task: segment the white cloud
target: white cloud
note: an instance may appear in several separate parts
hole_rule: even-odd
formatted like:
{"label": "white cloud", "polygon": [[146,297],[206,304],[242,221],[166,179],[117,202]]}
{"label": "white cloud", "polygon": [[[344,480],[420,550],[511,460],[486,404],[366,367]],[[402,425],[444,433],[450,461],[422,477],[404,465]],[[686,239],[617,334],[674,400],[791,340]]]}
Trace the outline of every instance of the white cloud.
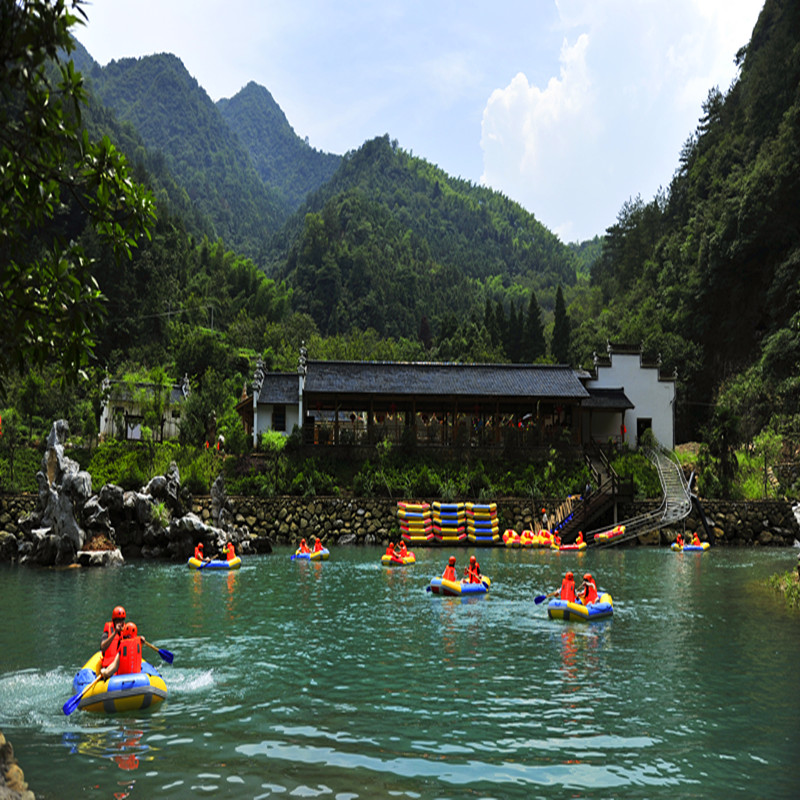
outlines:
{"label": "white cloud", "polygon": [[564,39],[560,57],[561,64],[560,77],[551,78],[543,90],[531,84],[524,73],[519,72],[505,88],[496,90],[491,94],[483,113],[481,145],[484,151],[484,169],[481,182],[504,191],[530,208],[539,200],[549,195],[543,182],[555,179],[560,166],[556,162],[571,157],[576,141],[576,132],[581,131],[580,137],[590,137],[597,124],[592,106],[590,75],[585,61],[590,37],[582,33],[572,46]]}
{"label": "white cloud", "polygon": [[538,85],[528,79],[524,64],[506,86],[492,90],[484,107],[481,138],[483,154],[482,182],[509,195],[534,213],[547,226],[565,238],[585,238],[604,231],[614,221],[621,206],[631,196],[653,197],[659,186],[667,187],[678,162],[680,146],[695,129],[707,91],[718,85],[725,92],[735,76],[734,54],[749,38],[763,0],[638,0],[555,0],[558,13],[556,28],[565,37],[557,66],[558,78],[538,72]]}

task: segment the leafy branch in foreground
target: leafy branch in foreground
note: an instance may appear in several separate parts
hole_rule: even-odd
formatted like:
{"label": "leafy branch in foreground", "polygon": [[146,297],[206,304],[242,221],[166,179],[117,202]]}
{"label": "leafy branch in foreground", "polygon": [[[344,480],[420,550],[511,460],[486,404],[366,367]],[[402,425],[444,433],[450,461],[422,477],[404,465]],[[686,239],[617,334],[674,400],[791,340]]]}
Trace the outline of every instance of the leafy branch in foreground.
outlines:
{"label": "leafy branch in foreground", "polygon": [[93,225],[104,243],[117,255],[130,255],[140,236],[148,236],[155,214],[151,192],[129,179],[127,160],[107,139],[92,143],[81,126],[81,106],[87,102],[82,77],[66,59],[74,46],[70,29],[84,19],[83,0],[0,0],[0,325],[5,337],[0,354],[0,376],[6,375],[12,366],[41,365],[57,354],[66,377],[73,379],[87,362],[94,345],[92,330],[102,312],[104,299],[93,276],[92,267],[77,240],[87,223]]}

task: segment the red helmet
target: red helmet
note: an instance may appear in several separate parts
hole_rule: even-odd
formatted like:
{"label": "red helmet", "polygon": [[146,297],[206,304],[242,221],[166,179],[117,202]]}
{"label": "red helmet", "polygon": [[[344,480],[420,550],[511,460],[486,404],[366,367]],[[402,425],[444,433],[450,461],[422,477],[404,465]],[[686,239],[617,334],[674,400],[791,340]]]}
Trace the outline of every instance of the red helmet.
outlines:
{"label": "red helmet", "polygon": [[455,564],[456,562],[456,557],[454,556],[450,556],[449,559],[449,563],[451,564]]}
{"label": "red helmet", "polygon": [[138,633],[136,624],[132,622],[128,622],[123,626],[122,633],[123,638],[131,638],[137,636]]}
{"label": "red helmet", "polygon": [[119,619],[125,620],[126,616],[126,612],[123,606],[118,606],[113,609],[112,614],[112,620],[115,621]]}
{"label": "red helmet", "polygon": [[592,577],[591,573],[587,573],[583,575],[583,580],[588,580],[593,581],[593,577]]}
{"label": "red helmet", "polygon": [[568,571],[565,576],[565,578],[570,579],[574,579],[574,575],[572,571]]}
{"label": "red helmet", "polygon": [[201,551],[203,548],[203,543],[201,542],[199,542],[197,546]]}
{"label": "red helmet", "polygon": [[470,557],[470,563],[474,563],[476,561],[476,557],[473,555],[471,556]]}

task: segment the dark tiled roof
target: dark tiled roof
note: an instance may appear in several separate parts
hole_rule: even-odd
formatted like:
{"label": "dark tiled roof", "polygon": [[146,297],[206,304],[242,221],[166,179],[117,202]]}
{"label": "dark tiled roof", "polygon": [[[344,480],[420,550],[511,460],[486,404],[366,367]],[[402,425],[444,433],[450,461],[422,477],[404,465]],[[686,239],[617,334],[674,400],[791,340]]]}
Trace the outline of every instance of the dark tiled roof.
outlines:
{"label": "dark tiled roof", "polygon": [[258,400],[259,403],[280,404],[297,404],[299,400],[299,376],[295,373],[269,373],[265,374]]}
{"label": "dark tiled roof", "polygon": [[351,362],[309,361],[304,392],[315,394],[413,396],[443,396],[583,399],[589,396],[573,369],[567,366],[549,365],[421,363],[417,362]]}
{"label": "dark tiled roof", "polygon": [[590,397],[582,402],[582,408],[598,410],[618,410],[634,408],[634,404],[628,399],[622,388],[589,388],[589,393]]}

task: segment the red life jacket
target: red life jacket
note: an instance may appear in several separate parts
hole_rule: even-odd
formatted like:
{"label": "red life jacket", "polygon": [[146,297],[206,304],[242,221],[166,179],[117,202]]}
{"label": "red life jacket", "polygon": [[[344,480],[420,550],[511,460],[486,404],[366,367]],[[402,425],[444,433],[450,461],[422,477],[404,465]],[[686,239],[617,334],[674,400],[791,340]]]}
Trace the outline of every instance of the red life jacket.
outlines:
{"label": "red life jacket", "polygon": [[442,577],[443,579],[448,580],[454,582],[457,580],[455,569],[452,565],[448,565],[445,570]]}
{"label": "red life jacket", "polygon": [[316,540],[314,547],[314,552],[319,552],[323,550],[324,548],[320,540]]}
{"label": "red life jacket", "polygon": [[560,599],[569,602],[575,602],[575,585],[574,580],[569,580],[565,577],[562,582],[560,593]]}
{"label": "red life jacket", "polygon": [[204,557],[203,552],[202,544],[198,544],[195,549],[194,554],[195,559],[202,561]]}
{"label": "red life jacket", "polygon": [[481,578],[479,569],[476,564],[474,567],[468,569],[468,583],[481,583]]}
{"label": "red life jacket", "polygon": [[105,623],[103,631],[103,638],[107,638],[110,633],[114,636],[102,656],[101,668],[108,667],[114,659],[119,649],[120,637],[116,632],[113,621]]}
{"label": "red life jacket", "polygon": [[227,548],[227,560],[230,561],[235,560],[236,556],[234,545],[232,543],[228,543]]}
{"label": "red life jacket", "polygon": [[588,605],[597,601],[598,597],[597,587],[593,581],[586,581],[585,604]]}
{"label": "red life jacket", "polygon": [[119,649],[120,659],[118,674],[133,674],[141,672],[142,663],[141,640],[139,636],[123,638]]}

